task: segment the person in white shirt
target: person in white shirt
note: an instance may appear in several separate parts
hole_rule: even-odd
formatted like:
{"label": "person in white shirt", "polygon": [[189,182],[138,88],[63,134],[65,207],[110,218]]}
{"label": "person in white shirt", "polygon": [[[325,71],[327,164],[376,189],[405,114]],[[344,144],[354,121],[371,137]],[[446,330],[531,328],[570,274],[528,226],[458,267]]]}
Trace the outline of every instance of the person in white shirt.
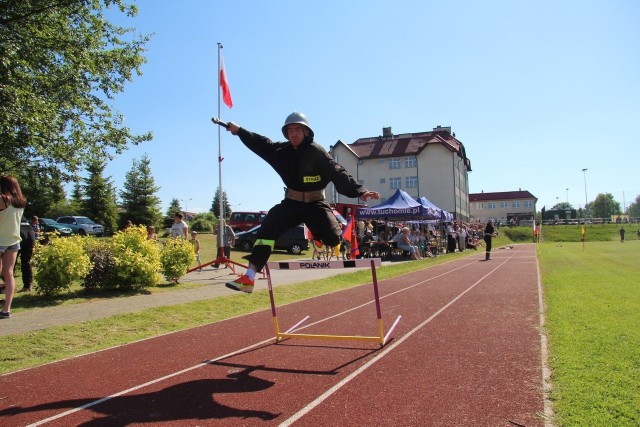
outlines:
{"label": "person in white shirt", "polygon": [[174,223],[171,228],[171,236],[174,238],[182,238],[186,240],[188,237],[188,225],[183,220],[183,215],[180,213],[176,213],[174,217]]}

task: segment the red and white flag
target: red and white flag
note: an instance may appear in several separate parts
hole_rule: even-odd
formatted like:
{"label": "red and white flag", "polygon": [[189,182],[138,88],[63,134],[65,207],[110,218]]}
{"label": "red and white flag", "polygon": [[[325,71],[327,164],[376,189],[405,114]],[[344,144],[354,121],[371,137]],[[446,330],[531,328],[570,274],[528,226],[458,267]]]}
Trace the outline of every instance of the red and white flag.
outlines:
{"label": "red and white flag", "polygon": [[223,58],[221,54],[221,61],[219,73],[219,77],[220,85],[222,89],[224,103],[230,108],[232,108],[233,104],[230,91],[228,82],[226,77],[226,73]]}

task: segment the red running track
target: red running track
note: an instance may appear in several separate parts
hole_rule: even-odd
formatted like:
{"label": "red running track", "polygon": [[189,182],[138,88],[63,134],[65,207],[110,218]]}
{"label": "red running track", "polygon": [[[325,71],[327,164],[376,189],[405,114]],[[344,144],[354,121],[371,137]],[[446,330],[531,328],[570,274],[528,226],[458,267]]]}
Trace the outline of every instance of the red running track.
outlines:
{"label": "red running track", "polygon": [[[384,325],[387,330],[398,315],[403,315],[389,343],[381,348],[375,344],[353,341],[292,339],[276,344],[270,310],[158,337],[0,377],[0,425],[101,426],[126,425],[294,425],[298,426],[373,425],[430,426],[543,426],[544,401],[543,396],[537,262],[534,245],[517,245],[513,249],[495,250],[492,261],[484,262],[482,253],[379,282]],[[278,318],[283,331],[306,315],[311,316],[301,333],[377,336],[377,329],[372,287],[368,284],[278,308]]]}

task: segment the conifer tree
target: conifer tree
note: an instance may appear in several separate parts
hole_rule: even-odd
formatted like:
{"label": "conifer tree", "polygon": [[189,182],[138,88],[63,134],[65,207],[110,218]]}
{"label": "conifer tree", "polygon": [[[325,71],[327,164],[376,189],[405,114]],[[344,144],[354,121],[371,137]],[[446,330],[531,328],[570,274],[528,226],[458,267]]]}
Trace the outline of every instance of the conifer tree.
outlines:
{"label": "conifer tree", "polygon": [[146,153],[139,161],[134,158],[132,167],[125,177],[124,187],[120,192],[121,206],[122,210],[119,219],[119,224],[121,228],[129,219],[133,224],[152,225],[157,227],[160,223],[162,216],[160,204],[160,199],[156,194],[160,188],[156,186],[150,167],[150,159]]}
{"label": "conifer tree", "polygon": [[108,179],[103,176],[106,165],[105,161],[96,159],[92,159],[87,166],[88,177],[82,181],[85,183],[81,186],[81,190],[84,195],[82,199],[83,214],[91,219],[95,222],[104,226],[107,234],[115,230],[117,223],[117,209],[114,186]]}

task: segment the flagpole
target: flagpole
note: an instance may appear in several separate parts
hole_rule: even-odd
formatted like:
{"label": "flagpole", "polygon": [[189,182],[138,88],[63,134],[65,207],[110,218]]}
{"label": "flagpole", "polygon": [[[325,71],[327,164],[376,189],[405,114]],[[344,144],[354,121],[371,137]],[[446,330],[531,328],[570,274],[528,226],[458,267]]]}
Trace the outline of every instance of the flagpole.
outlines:
{"label": "flagpole", "polygon": [[[226,226],[224,228],[222,223],[224,216],[223,190],[222,181],[222,159],[223,161],[221,150],[221,126],[218,126],[218,154],[219,194],[219,235],[220,245],[218,249],[220,254],[222,254],[222,258],[225,258],[224,251],[224,234]],[[217,84],[218,92],[217,104],[218,112],[217,118],[221,118],[221,105],[220,101],[221,87],[221,59],[220,52],[223,47],[219,41],[217,44],[218,48],[217,52],[218,54],[218,86]],[[215,258],[219,258],[218,254]]]}

